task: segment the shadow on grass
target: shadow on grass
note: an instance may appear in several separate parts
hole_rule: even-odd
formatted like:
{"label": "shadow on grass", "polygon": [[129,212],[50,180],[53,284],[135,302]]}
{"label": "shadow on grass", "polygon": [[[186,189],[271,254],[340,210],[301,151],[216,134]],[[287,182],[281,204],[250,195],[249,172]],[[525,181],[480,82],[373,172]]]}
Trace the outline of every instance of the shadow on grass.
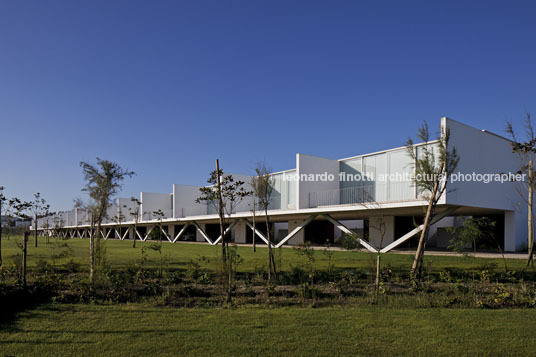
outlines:
{"label": "shadow on grass", "polygon": [[[26,288],[19,286],[10,286],[0,285],[0,306],[2,307],[0,311],[0,331],[15,331],[16,329],[15,325],[17,320],[17,316],[22,312],[34,309],[40,305],[48,303],[53,295],[50,291],[37,287],[29,286]],[[27,313],[27,316],[39,316],[38,312]]]}

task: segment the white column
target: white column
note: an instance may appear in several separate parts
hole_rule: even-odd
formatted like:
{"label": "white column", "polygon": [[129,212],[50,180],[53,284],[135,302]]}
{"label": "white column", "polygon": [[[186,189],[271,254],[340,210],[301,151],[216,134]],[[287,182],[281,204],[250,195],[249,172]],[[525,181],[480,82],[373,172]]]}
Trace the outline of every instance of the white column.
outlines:
{"label": "white column", "polygon": [[243,244],[246,243],[246,224],[242,221],[240,221],[233,227],[232,232],[232,236],[235,243]]}
{"label": "white column", "polygon": [[173,240],[175,236],[175,225],[173,224],[169,225],[168,226],[168,234],[171,240]]}
{"label": "white column", "polygon": [[[201,242],[206,242],[206,240],[200,232],[196,229],[196,241]],[[205,224],[200,224],[202,223],[198,224],[200,228],[204,231],[205,231]]]}
{"label": "white column", "polygon": [[528,246],[528,219],[523,219],[520,212],[512,211],[506,211],[504,214],[504,245],[505,251],[516,251],[518,246]]}
{"label": "white column", "polygon": [[[289,245],[295,245],[304,244],[305,240],[304,236],[305,230],[305,228],[303,228],[292,237],[287,243]],[[304,222],[304,220],[291,220],[289,221],[288,222],[288,233],[292,232],[295,228]]]}
{"label": "white column", "polygon": [[381,229],[385,229],[382,244],[382,248],[393,242],[395,238],[394,235],[394,216],[371,216],[369,219],[369,241],[373,246],[378,248],[380,244],[381,236],[380,228]]}

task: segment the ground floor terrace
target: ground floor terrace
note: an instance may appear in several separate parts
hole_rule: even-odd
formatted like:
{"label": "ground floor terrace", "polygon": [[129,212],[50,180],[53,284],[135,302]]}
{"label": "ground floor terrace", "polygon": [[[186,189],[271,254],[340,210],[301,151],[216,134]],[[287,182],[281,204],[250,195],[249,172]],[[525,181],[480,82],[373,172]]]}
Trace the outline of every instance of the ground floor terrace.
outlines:
{"label": "ground floor terrace", "polygon": [[[336,245],[344,234],[356,234],[362,248],[372,252],[380,251],[384,253],[396,248],[412,248],[416,246],[419,234],[422,230],[426,205],[409,204],[385,205],[380,207],[376,205],[353,207],[332,207],[285,211],[281,210],[268,211],[270,237],[273,247],[280,247],[284,245],[298,245],[309,242],[315,245]],[[101,224],[101,230],[97,234],[104,239],[137,240],[142,241],[160,239],[173,243],[181,241],[195,241],[215,245],[221,241],[218,215],[203,215],[183,218],[171,218],[136,222],[130,221]],[[427,247],[443,249],[448,248],[451,235],[447,227],[459,226],[466,217],[488,217],[495,222],[497,239],[505,251],[516,251],[516,226],[520,221],[519,214],[515,212],[473,207],[449,205],[439,205],[433,218]],[[268,244],[266,218],[264,212],[240,212],[226,218],[225,234],[236,244]],[[87,224],[50,229],[38,229],[39,233],[44,236],[54,234],[74,238],[89,238],[90,228]]]}

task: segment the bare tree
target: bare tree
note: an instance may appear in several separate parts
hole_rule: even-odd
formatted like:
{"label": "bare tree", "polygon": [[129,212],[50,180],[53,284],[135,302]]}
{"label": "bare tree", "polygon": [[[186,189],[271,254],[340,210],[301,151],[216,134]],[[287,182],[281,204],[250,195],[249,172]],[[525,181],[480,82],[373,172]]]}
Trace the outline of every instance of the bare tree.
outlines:
{"label": "bare tree", "polygon": [[376,231],[378,235],[379,239],[376,254],[375,252],[376,258],[376,267],[375,286],[375,290],[374,301],[377,302],[378,300],[380,287],[381,277],[381,261],[382,255],[381,250],[383,247],[383,243],[386,232],[386,226],[385,217],[382,213],[377,216],[376,215],[374,224],[369,221],[369,233],[371,229]]}
{"label": "bare tree", "polygon": [[[95,259],[97,252],[97,257],[101,258],[100,241],[101,224],[106,215],[107,208],[110,206],[111,199],[120,191],[124,178],[133,176],[136,173],[124,169],[117,163],[97,158],[97,162],[95,165],[85,162],[79,162],[87,185],[81,190],[88,193],[91,202],[88,206],[91,211],[91,220],[90,247],[90,282],[93,286],[94,281]],[[95,226],[98,236],[96,248],[95,246]]]}
{"label": "bare tree", "polygon": [[46,203],[46,199],[42,198],[39,192],[34,195],[34,199],[31,204],[32,217],[34,221],[34,246],[38,248],[38,241],[37,237],[38,233],[37,228],[38,223],[38,219],[45,217],[48,213],[50,209],[50,205]]}
{"label": "bare tree", "polygon": [[239,180],[235,180],[232,175],[225,175],[219,166],[219,160],[216,160],[216,170],[212,171],[207,182],[211,185],[200,188],[201,195],[196,201],[197,203],[206,202],[216,206],[218,213],[220,225],[220,235],[222,243],[222,273],[228,277],[224,278],[228,304],[232,303],[232,285],[233,263],[233,255],[229,247],[226,229],[226,219],[230,220],[235,208],[243,199],[252,193],[244,188],[244,182]]}
{"label": "bare tree", "polygon": [[[116,223],[117,223],[118,227],[118,229],[119,239],[122,240],[122,237],[121,224],[125,217],[122,212],[121,207],[118,202],[118,210],[117,214],[113,218]],[[123,204],[123,208],[125,208],[128,206],[124,205]]]}
{"label": "bare tree", "polygon": [[406,145],[407,151],[414,163],[415,175],[415,184],[422,198],[428,201],[428,205],[420,238],[411,271],[412,276],[420,279],[422,271],[422,262],[425,245],[428,239],[431,222],[435,214],[435,209],[438,202],[446,190],[449,176],[453,173],[457,166],[459,161],[459,157],[455,148],[449,148],[450,132],[448,128],[441,128],[437,146],[430,142],[430,135],[428,125],[425,121],[418,131],[417,137],[424,145],[418,146],[418,153],[413,140],[409,138]]}
{"label": "bare tree", "polygon": [[253,226],[252,232],[252,236],[253,252],[256,252],[256,231],[255,233],[256,227],[256,201],[254,198],[253,201],[250,206],[252,207],[252,211],[251,209],[252,215],[252,228]]}
{"label": "bare tree", "polygon": [[165,217],[165,213],[160,209],[157,210],[152,212],[154,218],[155,217],[157,219],[158,223],[157,228],[158,226],[158,239],[161,244],[162,242],[162,233],[164,233],[162,222],[163,218]]}
{"label": "bare tree", "polygon": [[59,237],[62,231],[63,231],[64,223],[65,223],[63,219],[56,215],[53,219],[51,233],[53,237]]}
{"label": "bare tree", "polygon": [[3,193],[4,189],[4,187],[2,186],[0,186],[0,266],[2,266],[2,218],[1,220],[2,214],[2,209],[4,205],[5,202],[7,202],[7,199]]}
{"label": "bare tree", "polygon": [[131,197],[131,201],[135,204],[134,208],[128,207],[130,217],[132,217],[134,222],[133,229],[133,248],[137,247],[136,246],[137,234],[137,225],[139,221],[140,212],[141,208],[141,201],[133,197]]}
{"label": "bare tree", "polygon": [[525,130],[525,138],[521,139],[516,135],[511,122],[507,122],[506,132],[512,137],[512,151],[518,155],[521,166],[519,172],[527,175],[527,181],[519,182],[516,183],[516,189],[519,195],[525,202],[528,208],[528,255],[526,265],[533,265],[535,232],[533,202],[533,193],[536,182],[536,176],[534,170],[534,162],[536,151],[536,137],[532,122],[531,116],[528,112],[526,115],[524,128]]}
{"label": "bare tree", "polygon": [[274,186],[274,178],[270,175],[270,171],[266,166],[264,162],[259,162],[255,170],[256,172],[256,176],[252,178],[251,183],[254,195],[257,198],[259,206],[264,211],[267,237],[268,257],[268,280],[271,280],[272,271],[276,276],[276,270],[275,259],[272,250],[271,235],[269,221],[268,209],[271,203]]}

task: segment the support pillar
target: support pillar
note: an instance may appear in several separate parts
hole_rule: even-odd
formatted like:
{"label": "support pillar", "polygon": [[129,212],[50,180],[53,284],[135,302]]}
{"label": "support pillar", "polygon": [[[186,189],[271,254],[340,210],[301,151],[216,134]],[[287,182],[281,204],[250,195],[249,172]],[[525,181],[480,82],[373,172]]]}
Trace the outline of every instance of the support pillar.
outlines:
{"label": "support pillar", "polygon": [[382,244],[382,248],[393,242],[395,238],[394,233],[394,228],[395,216],[370,216],[369,219],[369,241],[374,247],[379,248],[381,238],[381,234],[380,230],[382,225],[382,219],[385,232],[383,238]]}
{"label": "support pillar", "polygon": [[[305,240],[304,234],[305,230],[303,229],[302,229],[293,236],[287,243],[287,244],[292,245],[297,245],[304,244]],[[291,232],[297,227],[305,221],[303,220],[291,220],[289,221],[288,222],[288,232]]]}
{"label": "support pillar", "polygon": [[171,224],[167,226],[168,235],[170,238],[172,242],[175,236],[175,225],[173,224]]}
{"label": "support pillar", "polygon": [[[521,220],[521,226],[518,221],[519,221],[520,212],[510,211],[506,211],[504,214],[504,247],[505,251],[516,251],[518,246],[521,245],[526,247],[528,244],[527,238],[528,236],[528,231],[527,220]],[[517,237],[520,242],[515,242]]]}
{"label": "support pillar", "polygon": [[[206,242],[206,240],[201,233],[197,230],[196,231],[196,241],[201,242]],[[200,228],[204,231],[205,231],[206,225],[201,223],[199,224],[198,224]]]}
{"label": "support pillar", "polygon": [[240,221],[233,227],[232,234],[233,239],[235,243],[242,244],[246,243],[246,226],[245,222],[241,221]]}

